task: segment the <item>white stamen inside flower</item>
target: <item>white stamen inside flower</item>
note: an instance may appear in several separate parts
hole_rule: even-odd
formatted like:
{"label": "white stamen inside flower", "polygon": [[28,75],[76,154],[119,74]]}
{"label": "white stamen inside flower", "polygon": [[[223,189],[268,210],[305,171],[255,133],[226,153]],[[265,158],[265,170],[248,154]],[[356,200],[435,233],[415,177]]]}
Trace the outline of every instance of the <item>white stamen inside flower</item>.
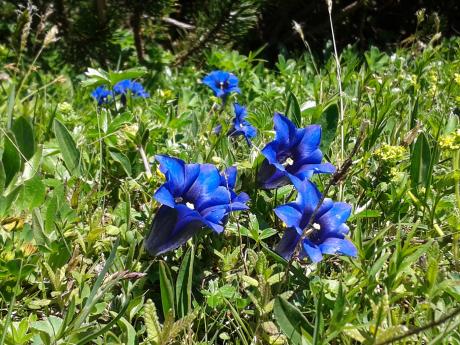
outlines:
{"label": "white stamen inside flower", "polygon": [[185,202],[187,203],[185,205],[190,209],[194,210],[194,204],[189,202]]}
{"label": "white stamen inside flower", "polygon": [[285,160],[284,165],[286,166],[290,166],[294,164],[294,162],[292,158],[290,157],[289,157]]}
{"label": "white stamen inside flower", "polygon": [[313,223],[312,227],[316,230],[320,230],[321,228],[319,224],[317,223]]}

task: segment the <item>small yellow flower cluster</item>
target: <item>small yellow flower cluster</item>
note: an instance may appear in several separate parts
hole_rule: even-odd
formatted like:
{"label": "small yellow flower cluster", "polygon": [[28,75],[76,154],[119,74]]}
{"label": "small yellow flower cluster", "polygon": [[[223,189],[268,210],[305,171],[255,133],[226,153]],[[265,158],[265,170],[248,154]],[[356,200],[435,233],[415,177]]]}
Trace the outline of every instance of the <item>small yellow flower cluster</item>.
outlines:
{"label": "small yellow flower cluster", "polygon": [[384,144],[374,152],[374,155],[379,159],[386,162],[393,162],[393,163],[403,159],[406,153],[406,149],[402,146],[396,146],[385,144]]}
{"label": "small yellow flower cluster", "polygon": [[405,176],[404,172],[400,171],[399,168],[400,167],[391,167],[390,172],[391,181],[400,183],[404,178]]}
{"label": "small yellow flower cluster", "polygon": [[460,85],[460,73],[454,73],[454,79],[457,84]]}
{"label": "small yellow flower cluster", "polygon": [[444,135],[440,138],[440,142],[439,143],[441,148],[444,149],[448,150],[455,151],[460,149],[460,129],[457,129],[456,131],[446,135]]}
{"label": "small yellow flower cluster", "polygon": [[428,94],[431,96],[435,96],[437,92],[438,77],[436,71],[432,70],[429,73],[428,77],[429,85]]}

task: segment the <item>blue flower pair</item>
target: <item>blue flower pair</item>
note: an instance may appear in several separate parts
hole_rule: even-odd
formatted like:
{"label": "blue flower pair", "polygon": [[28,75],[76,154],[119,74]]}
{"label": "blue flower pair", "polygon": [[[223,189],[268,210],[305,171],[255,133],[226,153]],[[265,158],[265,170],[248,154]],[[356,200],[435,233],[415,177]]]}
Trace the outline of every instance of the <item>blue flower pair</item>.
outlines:
{"label": "blue flower pair", "polygon": [[[240,93],[241,91],[238,85],[238,78],[231,73],[218,70],[210,73],[203,78],[203,83],[211,88],[215,96],[221,98],[224,104],[229,94],[233,92]],[[232,125],[227,133],[228,136],[232,137],[243,136],[250,147],[251,144],[251,139],[255,137],[257,133],[257,129],[246,120],[247,115],[247,111],[245,107],[235,103],[234,106],[234,112],[235,116],[232,121]],[[222,126],[219,125],[213,129],[213,133],[220,134]]]}
{"label": "blue flower pair", "polygon": [[[292,257],[300,240],[300,257],[309,257],[311,261],[316,262],[322,260],[322,254],[340,254],[352,256],[357,256],[357,251],[354,245],[344,236],[348,234],[349,229],[345,222],[351,214],[351,206],[345,203],[335,202],[329,199],[324,199],[315,215],[315,210],[322,199],[322,195],[314,184],[309,180],[313,174],[335,172],[335,167],[329,163],[322,163],[323,156],[319,147],[321,140],[321,126],[313,125],[298,129],[287,117],[276,112],[274,119],[275,139],[265,146],[261,153],[265,156],[258,174],[258,181],[264,189],[273,189],[292,183],[298,192],[296,201],[275,208],[275,213],[287,227],[282,239],[275,250],[287,260]],[[309,235],[303,238],[303,234],[307,230]],[[305,228],[311,224],[311,229]]]}
{"label": "blue flower pair", "polygon": [[126,96],[129,92],[134,97],[146,98],[149,97],[149,93],[145,91],[142,85],[138,82],[127,79],[128,80],[123,80],[115,84],[113,88],[113,92],[107,89],[103,86],[97,87],[91,94],[93,98],[97,101],[98,105],[101,105],[109,102],[110,98],[114,98],[115,95],[120,95],[120,99],[123,105],[127,104],[126,103]]}
{"label": "blue flower pair", "polygon": [[235,189],[237,171],[235,167],[230,167],[221,174],[213,164],[186,164],[180,159],[157,154],[156,158],[160,165],[160,171],[166,176],[166,182],[156,191],[154,198],[162,204],[152,223],[150,232],[145,242],[145,247],[151,255],[158,255],[177,248],[206,226],[217,233],[222,233],[230,212],[248,209],[246,202],[250,199],[246,193],[235,194]]}

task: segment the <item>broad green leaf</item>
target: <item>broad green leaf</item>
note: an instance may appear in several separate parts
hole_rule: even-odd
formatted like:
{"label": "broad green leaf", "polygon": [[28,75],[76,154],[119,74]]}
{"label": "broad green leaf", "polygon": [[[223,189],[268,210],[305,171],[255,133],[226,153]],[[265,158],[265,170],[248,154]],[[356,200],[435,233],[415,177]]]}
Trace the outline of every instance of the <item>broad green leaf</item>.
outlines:
{"label": "broad green leaf", "polygon": [[192,246],[186,253],[183,258],[182,264],[181,264],[176,282],[176,301],[177,305],[176,312],[178,317],[181,318],[187,315],[191,308],[191,293],[193,273],[194,255],[194,247]]}
{"label": "broad green leaf", "polygon": [[168,266],[164,261],[160,261],[159,266],[160,287],[161,297],[163,312],[164,318],[171,311],[174,318],[175,316],[174,289],[173,284],[171,273]]}
{"label": "broad green leaf", "polygon": [[14,134],[10,131],[6,131],[6,135],[3,138],[4,145],[4,149],[2,157],[2,161],[4,169],[5,175],[5,187],[7,187],[13,178],[19,171],[21,167],[21,158],[18,149],[17,143],[15,139]]}
{"label": "broad green leaf", "polygon": [[113,159],[120,164],[125,172],[128,176],[131,176],[132,173],[131,164],[129,160],[124,154],[120,152],[110,151],[110,154]]}
{"label": "broad green leaf", "polygon": [[12,130],[15,136],[17,144],[22,154],[22,158],[29,159],[32,157],[35,151],[35,140],[33,128],[29,120],[23,116],[19,117],[19,118],[15,119],[13,123]]}
{"label": "broad green leaf", "polygon": [[129,345],[135,345],[136,336],[136,332],[133,326],[123,317],[122,317],[118,320],[118,324],[122,331],[123,336],[125,341],[124,340],[124,344]]}
{"label": "broad green leaf", "polygon": [[275,300],[274,307],[274,316],[280,328],[290,341],[291,344],[295,345],[312,344],[312,336],[307,332],[311,330],[311,328],[308,324],[308,322],[302,313],[292,304],[282,297],[278,296]]}
{"label": "broad green leaf", "polygon": [[112,85],[114,85],[120,81],[128,79],[133,79],[138,78],[142,76],[146,73],[146,69],[142,67],[137,67],[139,68],[132,68],[124,71],[114,72],[110,72],[108,73],[108,77]]}
{"label": "broad green leaf", "polygon": [[411,156],[411,167],[410,172],[411,180],[411,184],[413,188],[421,184],[424,185],[429,177],[428,175],[430,171],[431,157],[431,149],[426,136],[423,132],[418,137],[413,149]]}
{"label": "broad green leaf", "polygon": [[65,164],[68,170],[72,175],[79,176],[80,174],[80,153],[76,146],[75,142],[67,129],[61,122],[56,119],[54,121],[54,132]]}
{"label": "broad green leaf", "polygon": [[113,133],[119,130],[123,125],[128,124],[132,122],[133,116],[131,113],[126,112],[124,113],[119,115],[114,118],[110,123],[108,127],[107,132],[108,134]]}
{"label": "broad green leaf", "polygon": [[4,197],[0,197],[0,217],[2,217],[6,216],[8,212],[11,207],[15,202],[21,190],[21,186],[17,186],[10,192]]}
{"label": "broad green leaf", "polygon": [[96,87],[100,85],[107,84],[111,83],[109,77],[106,72],[100,69],[98,70],[92,68],[88,68],[88,69],[85,73],[85,75],[89,78],[82,82],[82,86],[85,87],[90,87],[88,86]]}
{"label": "broad green leaf", "polygon": [[54,316],[50,316],[45,319],[40,321],[38,321],[32,322],[32,328],[45,333],[49,335],[53,340],[57,334],[58,333],[63,321],[61,318]]}
{"label": "broad green leaf", "polygon": [[46,190],[45,186],[37,174],[34,177],[24,182],[24,183],[21,187],[21,192],[16,202],[21,205],[24,210],[32,209],[41,205],[42,205],[45,199]]}
{"label": "broad green leaf", "polygon": [[291,92],[289,92],[286,109],[286,115],[297,127],[301,127],[301,112],[299,104],[295,95]]}

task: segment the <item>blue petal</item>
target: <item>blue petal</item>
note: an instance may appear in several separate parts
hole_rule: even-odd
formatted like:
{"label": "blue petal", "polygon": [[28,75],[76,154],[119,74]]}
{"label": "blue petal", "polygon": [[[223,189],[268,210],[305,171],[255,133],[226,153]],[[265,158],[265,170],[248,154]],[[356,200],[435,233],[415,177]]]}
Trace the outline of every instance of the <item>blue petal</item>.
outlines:
{"label": "blue petal", "polygon": [[298,192],[298,195],[296,201],[301,207],[306,212],[310,214],[315,210],[322,196],[315,184],[308,180],[301,180],[297,178],[291,176],[291,180]]}
{"label": "blue petal", "polygon": [[166,185],[167,184],[164,184],[155,192],[154,197],[158,202],[164,205],[166,205],[170,207],[174,207],[175,206],[175,202],[174,197],[169,190]]}
{"label": "blue petal", "polygon": [[289,204],[278,206],[278,207],[274,209],[275,214],[285,223],[287,227],[298,227],[302,218],[302,213],[296,208],[296,204],[294,203],[289,203]]}
{"label": "blue petal", "polygon": [[348,219],[351,213],[351,206],[345,203],[341,202],[335,202],[330,210],[324,214],[318,219],[318,223],[320,224],[322,231],[327,232],[337,232],[340,228],[343,223]]}
{"label": "blue petal", "polygon": [[239,122],[243,122],[247,115],[247,111],[245,107],[240,105],[237,103],[235,103],[234,106],[235,119]]}
{"label": "blue petal", "polygon": [[212,134],[217,135],[219,135],[220,134],[222,129],[222,125],[220,124],[216,126],[212,129]]}
{"label": "blue petal", "polygon": [[218,170],[214,165],[208,164],[200,164],[200,171],[197,177],[193,183],[188,190],[189,191],[184,191],[185,195],[188,200],[196,201],[203,195],[215,190],[220,185],[221,177]]}
{"label": "blue petal", "polygon": [[303,179],[307,179],[311,177],[314,173],[334,173],[336,170],[335,166],[329,163],[322,163],[318,164],[306,164],[301,166],[294,174],[297,177],[302,180]]}
{"label": "blue petal", "polygon": [[232,204],[237,203],[243,204],[247,203],[250,199],[250,197],[244,192],[241,193],[232,199]]}
{"label": "blue petal", "polygon": [[230,204],[231,200],[231,193],[227,188],[223,186],[219,186],[219,187],[213,190],[212,193],[206,193],[202,194],[196,199],[195,204],[195,208],[200,212],[206,208],[218,205]]}
{"label": "blue petal", "polygon": [[114,85],[114,88],[113,88],[116,94],[126,94],[129,89],[130,89],[131,85],[131,80],[123,80]]}
{"label": "blue petal", "polygon": [[296,128],[294,124],[285,116],[279,113],[275,113],[274,118],[274,128],[276,133],[275,137],[275,141],[279,143],[284,147],[289,147],[291,142],[295,140],[296,136]]}
{"label": "blue petal", "polygon": [[296,163],[297,166],[301,166],[307,164],[316,164],[321,163],[322,159],[323,159],[323,155],[320,149],[318,148],[312,151],[308,151],[304,150],[299,146],[297,146],[292,150],[293,152],[293,159]]}
{"label": "blue petal", "polygon": [[297,232],[297,231],[291,228],[287,228],[289,229],[286,229],[281,240],[276,247],[276,252],[281,256],[287,260],[289,260],[293,254],[297,244],[300,238],[300,236]]}
{"label": "blue petal", "polygon": [[146,250],[152,255],[156,256],[177,248],[181,245],[188,241],[191,237],[202,229],[204,225],[201,218],[198,213],[191,210],[177,209],[166,206],[161,206],[154,218],[152,223],[150,232],[144,243]]}
{"label": "blue petal", "polygon": [[185,167],[185,178],[183,191],[187,191],[192,185],[194,183],[200,172],[200,164],[186,164]]}
{"label": "blue petal", "polygon": [[269,163],[275,166],[278,170],[282,171],[286,171],[283,165],[278,162],[277,156],[278,146],[277,148],[277,143],[273,142],[267,144],[263,150],[261,152],[266,158]]}
{"label": "blue petal", "polygon": [[313,263],[315,263],[320,262],[323,258],[321,252],[321,251],[318,246],[317,246],[313,243],[307,239],[305,239],[302,244],[302,247],[305,253],[310,259]]}
{"label": "blue petal", "polygon": [[311,125],[304,128],[301,133],[302,137],[297,145],[299,152],[305,152],[305,154],[309,154],[317,150],[320,144],[321,140],[321,125]]}
{"label": "blue petal", "polygon": [[323,243],[319,245],[321,252],[325,254],[341,254],[349,256],[356,257],[357,255],[357,250],[353,243],[347,239],[333,238],[327,238]]}
{"label": "blue petal", "polygon": [[184,190],[185,176],[185,164],[182,160],[175,158],[163,155],[156,155],[155,158],[160,164],[160,171],[166,176],[168,183],[169,189],[175,197],[180,196]]}
{"label": "blue petal", "polygon": [[264,159],[258,171],[257,180],[261,187],[265,189],[275,189],[280,187],[291,183],[290,179],[287,177],[285,172],[278,170],[275,166],[270,164],[267,159]]}
{"label": "blue petal", "polygon": [[214,232],[220,233],[224,230],[223,225],[223,221],[226,215],[227,215],[227,211],[225,207],[220,206],[216,206],[218,207],[211,208],[207,210],[206,215],[203,215],[204,221],[205,219],[205,224],[211,228]]}
{"label": "blue petal", "polygon": [[238,79],[234,74],[230,73],[228,73],[226,80],[230,88],[237,89],[238,89],[237,93],[238,91],[239,93],[238,83]]}
{"label": "blue petal", "polygon": [[226,169],[221,175],[221,186],[224,186],[229,188],[230,189],[234,189],[236,182],[237,173],[237,169],[235,166],[231,166]]}

